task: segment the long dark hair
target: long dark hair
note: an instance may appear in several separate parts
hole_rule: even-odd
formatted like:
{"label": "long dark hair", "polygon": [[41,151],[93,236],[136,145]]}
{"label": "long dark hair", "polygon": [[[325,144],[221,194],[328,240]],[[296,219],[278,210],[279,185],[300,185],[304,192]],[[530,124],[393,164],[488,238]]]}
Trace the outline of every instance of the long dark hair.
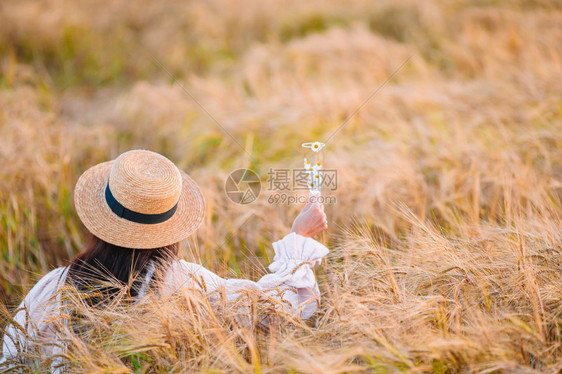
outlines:
{"label": "long dark hair", "polygon": [[156,249],[136,249],[121,247],[108,243],[93,235],[83,251],[71,261],[67,278],[67,283],[74,285],[80,292],[92,292],[99,295],[89,301],[90,305],[95,305],[109,301],[118,294],[123,295],[124,289],[126,298],[134,298],[138,296],[139,291],[145,282],[153,284],[159,281],[158,277],[159,271],[151,271],[154,275],[148,273],[150,277],[146,279],[149,266],[154,266],[154,270],[162,269],[177,257],[179,247],[178,243]]}

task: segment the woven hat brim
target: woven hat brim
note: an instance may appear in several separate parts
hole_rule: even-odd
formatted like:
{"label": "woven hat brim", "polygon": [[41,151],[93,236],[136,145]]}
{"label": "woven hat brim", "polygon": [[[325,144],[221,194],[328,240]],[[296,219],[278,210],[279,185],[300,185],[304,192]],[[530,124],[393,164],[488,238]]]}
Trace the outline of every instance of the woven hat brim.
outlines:
{"label": "woven hat brim", "polygon": [[107,242],[118,246],[139,249],[149,249],[162,247],[173,244],[185,239],[199,227],[204,217],[205,211],[205,203],[201,191],[195,182],[185,173],[181,171],[182,179],[182,189],[175,214],[165,222],[154,224],[142,224],[133,222],[118,216],[110,209],[105,198],[105,191],[112,166],[114,161],[109,161],[94,166],[89,169],[79,178],[74,192],[75,206],[79,217],[88,230],[94,235]]}

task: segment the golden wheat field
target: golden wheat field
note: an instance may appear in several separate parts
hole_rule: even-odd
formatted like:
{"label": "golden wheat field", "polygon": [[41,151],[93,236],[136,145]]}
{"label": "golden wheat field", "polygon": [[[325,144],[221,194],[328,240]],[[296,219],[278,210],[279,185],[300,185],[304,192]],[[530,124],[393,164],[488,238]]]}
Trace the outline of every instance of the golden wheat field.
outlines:
{"label": "golden wheat field", "polygon": [[[206,218],[201,228],[181,247],[182,257],[205,266],[222,276],[255,279],[264,274],[273,254],[271,243],[288,232],[301,204],[270,203],[266,182],[270,168],[295,168],[303,164],[300,143],[331,138],[322,152],[325,166],[338,171],[337,202],[325,205],[330,227],[320,239],[332,250],[317,272],[322,299],[318,313],[305,322],[282,315],[268,328],[234,323],[229,310],[216,311],[199,295],[164,300],[153,297],[132,307],[117,304],[103,311],[81,310],[93,327],[88,340],[64,335],[68,349],[64,358],[69,372],[116,373],[204,372],[275,373],[424,372],[447,373],[560,373],[562,364],[562,4],[557,1],[430,0],[268,1],[244,0],[134,1],[17,0],[0,2],[0,302],[3,327],[25,294],[43,274],[71,260],[88,238],[72,204],[74,184],[85,169],[131,149],[149,149],[163,154],[198,181],[206,198]],[[250,167],[264,181],[260,197],[250,205],[233,204],[225,194],[224,183],[231,170]],[[17,368],[25,372],[49,372],[51,357],[36,357],[37,366]]]}

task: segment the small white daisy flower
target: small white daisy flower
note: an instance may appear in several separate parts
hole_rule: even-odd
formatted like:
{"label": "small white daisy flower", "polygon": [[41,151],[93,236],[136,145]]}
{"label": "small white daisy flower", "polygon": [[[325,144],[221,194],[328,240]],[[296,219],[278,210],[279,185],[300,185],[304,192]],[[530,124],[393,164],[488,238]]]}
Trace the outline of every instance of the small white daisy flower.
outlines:
{"label": "small white daisy flower", "polygon": [[315,171],[318,171],[322,169],[322,165],[321,162],[317,162],[312,165],[312,169]]}
{"label": "small white daisy flower", "polygon": [[326,144],[316,141],[315,142],[307,143],[303,143],[302,146],[303,147],[312,149],[313,152],[319,152],[325,145]]}
{"label": "small white daisy flower", "polygon": [[313,152],[319,152],[325,145],[326,144],[317,141],[315,142],[313,142],[312,145],[311,150],[312,148]]}

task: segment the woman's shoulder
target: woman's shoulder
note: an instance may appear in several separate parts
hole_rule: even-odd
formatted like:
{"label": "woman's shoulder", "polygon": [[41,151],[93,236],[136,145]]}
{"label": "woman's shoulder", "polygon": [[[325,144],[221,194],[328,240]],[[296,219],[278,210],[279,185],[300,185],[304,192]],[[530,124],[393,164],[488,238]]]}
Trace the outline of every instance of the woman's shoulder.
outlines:
{"label": "woman's shoulder", "polygon": [[59,267],[44,275],[31,289],[26,295],[20,304],[14,317],[15,321],[21,324],[25,322],[28,317],[32,320],[38,321],[44,313],[50,310],[49,304],[53,302],[55,296],[60,287],[65,281],[67,267]]}
{"label": "woman's shoulder", "polygon": [[62,266],[54,269],[49,272],[42,277],[40,279],[35,286],[43,287],[48,286],[52,284],[57,284],[61,282],[64,282],[68,268],[68,266]]}
{"label": "woman's shoulder", "polygon": [[46,282],[54,280],[61,280],[62,277],[66,276],[66,271],[68,270],[68,266],[60,266],[50,271],[41,278],[40,281],[43,280]]}
{"label": "woman's shoulder", "polygon": [[[61,284],[64,284],[67,267],[59,267],[52,270],[39,279],[39,280],[27,294],[17,309],[12,322],[6,328],[2,351],[5,357],[15,354],[20,350],[15,347],[21,342],[25,341],[26,337],[20,330],[24,326],[29,335],[34,333],[31,327],[39,329],[45,325],[45,321],[49,319],[49,313],[52,312],[54,303],[48,304],[53,301],[53,296],[56,295]],[[15,325],[20,325],[18,330]],[[30,321],[34,322],[32,324],[28,323]]]}
{"label": "woman's shoulder", "polygon": [[52,270],[43,276],[31,289],[26,296],[25,301],[28,302],[43,300],[52,296],[60,287],[60,285],[64,284],[67,272],[68,267],[59,267]]}

